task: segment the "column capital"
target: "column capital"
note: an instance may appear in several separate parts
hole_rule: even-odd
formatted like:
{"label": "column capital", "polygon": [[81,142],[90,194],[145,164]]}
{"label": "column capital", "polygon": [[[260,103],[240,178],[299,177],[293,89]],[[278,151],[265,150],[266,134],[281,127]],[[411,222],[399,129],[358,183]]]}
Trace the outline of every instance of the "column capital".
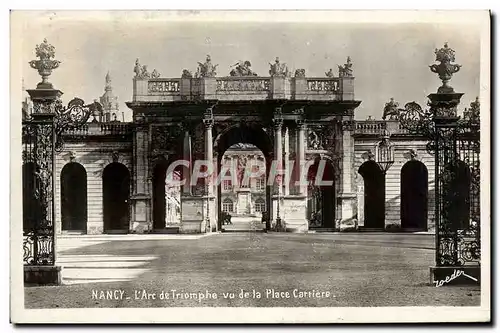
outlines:
{"label": "column capital", "polygon": [[282,128],[283,122],[283,118],[281,117],[276,117],[272,119],[272,123],[274,130],[281,130]]}
{"label": "column capital", "polygon": [[347,120],[342,120],[342,131],[354,131],[355,127],[355,121],[351,119]]}
{"label": "column capital", "polygon": [[300,118],[301,119],[295,119],[295,123],[296,123],[298,129],[301,130],[305,130],[306,126],[306,124],[305,120]]}
{"label": "column capital", "polygon": [[204,118],[203,121],[203,123],[205,127],[205,129],[212,129],[212,128],[214,124],[214,119],[212,118]]}

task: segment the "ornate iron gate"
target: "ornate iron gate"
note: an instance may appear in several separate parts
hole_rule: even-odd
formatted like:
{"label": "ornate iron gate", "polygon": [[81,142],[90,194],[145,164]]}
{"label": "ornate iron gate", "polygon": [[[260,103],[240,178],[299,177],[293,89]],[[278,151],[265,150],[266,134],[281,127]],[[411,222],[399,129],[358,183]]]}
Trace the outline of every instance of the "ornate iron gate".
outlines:
{"label": "ornate iron gate", "polygon": [[459,71],[460,65],[452,64],[455,60],[455,52],[446,45],[442,48],[436,51],[436,59],[440,64],[431,66],[432,71],[438,73],[443,83],[436,93],[428,95],[430,109],[424,110],[415,102],[408,103],[399,113],[399,119],[403,127],[407,129],[410,133],[427,136],[430,140],[426,149],[435,156],[435,175],[436,179],[435,196],[436,253],[435,261],[437,267],[480,265],[480,142],[479,99],[471,103],[471,107],[464,111],[463,117],[457,116],[457,107],[463,94],[455,92],[448,84],[452,74]]}
{"label": "ornate iron gate", "polygon": [[55,131],[53,115],[39,115],[34,119],[23,121],[22,128],[23,162],[23,260],[25,265],[53,265],[55,261],[54,250],[54,215],[55,211],[54,204],[54,186],[53,177],[54,171]]}
{"label": "ornate iron gate", "polygon": [[33,103],[33,113],[24,112],[22,126],[23,190],[23,260],[25,266],[55,266],[55,208],[54,195],[55,153],[64,147],[64,133],[69,130],[77,130],[87,122],[91,114],[98,115],[102,112],[102,106],[97,102],[86,105],[82,99],[74,98],[64,107],[60,98],[62,93],[54,88],[48,79],[53,69],[59,68],[60,61],[54,60],[55,55],[55,48],[44,40],[41,44],[36,46],[36,56],[40,59],[30,61],[30,66],[38,71],[42,78],[36,89],[28,90]]}

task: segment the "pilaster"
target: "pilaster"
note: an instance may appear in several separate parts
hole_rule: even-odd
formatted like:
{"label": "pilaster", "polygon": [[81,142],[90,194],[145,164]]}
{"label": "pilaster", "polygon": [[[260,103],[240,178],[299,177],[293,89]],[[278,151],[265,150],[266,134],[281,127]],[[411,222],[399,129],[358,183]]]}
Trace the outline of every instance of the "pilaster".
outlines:
{"label": "pilaster", "polygon": [[149,231],[151,228],[151,216],[150,212],[151,208],[150,201],[151,199],[149,177],[149,125],[142,123],[138,123],[134,131],[133,160],[133,170],[132,193],[130,198],[132,215],[131,213],[130,231],[134,233],[143,233]]}
{"label": "pilaster", "polygon": [[341,211],[340,218],[340,227],[341,229],[346,226],[351,226],[354,219],[357,213],[356,205],[357,197],[356,190],[353,183],[354,163],[354,159],[355,155],[354,150],[354,140],[352,136],[354,129],[354,123],[353,116],[343,116],[342,120],[341,145],[341,162],[340,193],[338,199],[340,202]]}

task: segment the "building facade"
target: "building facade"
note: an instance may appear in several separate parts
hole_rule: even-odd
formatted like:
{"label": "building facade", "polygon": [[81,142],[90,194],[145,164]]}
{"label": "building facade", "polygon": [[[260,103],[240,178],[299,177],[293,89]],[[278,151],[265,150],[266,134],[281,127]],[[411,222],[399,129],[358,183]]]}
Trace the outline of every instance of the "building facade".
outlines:
{"label": "building facade", "polygon": [[[133,112],[133,122],[122,122],[118,105],[118,98],[113,94],[110,74],[106,75],[105,94],[99,98],[104,111],[92,115],[89,121],[82,128],[64,133],[65,148],[56,155],[55,188],[56,232],[89,234],[170,232],[189,233],[213,232],[223,229],[221,214],[261,217],[266,212],[266,228],[273,229],[280,224],[286,231],[301,232],[312,230],[375,230],[432,231],[434,227],[434,159],[427,151],[427,139],[410,134],[401,128],[396,116],[398,105],[391,99],[381,112],[383,120],[354,121],[355,108],[362,102],[355,99],[352,65],[349,57],[336,76],[330,71],[325,77],[306,77],[304,70],[298,70],[292,75],[278,58],[270,67],[269,76],[257,76],[246,64],[241,64],[227,76],[219,77],[209,56],[194,75],[184,69],[181,78],[161,78],[156,70],[150,73],[136,61],[132,100],[126,104]],[[265,165],[265,173],[242,185],[239,175],[216,184],[199,178],[193,185],[190,178],[198,160],[213,161],[216,170],[222,170],[225,162],[238,166],[230,170],[241,170],[249,160],[258,160]],[[321,168],[323,177],[332,185],[319,185],[310,177],[307,184],[296,184],[304,167],[299,161],[310,161],[309,171],[314,175]],[[389,136],[392,162],[387,171],[380,168],[380,144]],[[281,166],[286,182],[270,182],[272,166],[276,162]],[[23,101],[23,115],[29,116],[29,101]],[[24,216],[29,216],[29,200],[25,198]],[[185,184],[172,185],[172,179],[185,179]],[[174,164],[180,160],[189,162],[187,166]],[[27,171],[24,183],[30,183]],[[288,161],[297,162],[290,168]],[[22,168],[29,169],[26,162]]]}

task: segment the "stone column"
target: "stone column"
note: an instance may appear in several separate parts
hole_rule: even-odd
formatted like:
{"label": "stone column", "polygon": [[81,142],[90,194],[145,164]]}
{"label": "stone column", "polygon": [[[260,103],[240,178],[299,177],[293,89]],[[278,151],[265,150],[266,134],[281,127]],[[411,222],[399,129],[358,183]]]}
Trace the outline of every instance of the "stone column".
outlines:
{"label": "stone column", "polygon": [[183,169],[185,173],[183,176],[185,183],[183,186],[183,194],[186,195],[190,195],[191,193],[191,183],[190,185],[191,179],[192,166],[191,147],[191,137],[188,129],[185,132],[183,144],[183,159],[189,163],[189,167],[184,167]]}
{"label": "stone column", "polygon": [[[213,118],[206,118],[202,121],[204,122],[205,130],[204,135],[205,133],[205,160],[211,164],[211,171],[214,172],[213,163],[213,141],[212,132],[213,122]],[[208,185],[207,192],[209,196],[213,195],[213,184],[212,177],[209,177],[206,181],[206,185]]]}
{"label": "stone column", "polygon": [[[274,117],[272,121],[274,130],[274,160],[271,164],[270,176],[273,177],[274,191],[272,199],[272,206],[273,214],[272,212],[273,221],[271,228],[276,228],[276,230],[280,231],[282,227],[281,221],[282,215],[282,189],[283,187],[281,181],[278,181],[278,177],[282,178],[281,172],[283,167],[282,158],[283,158],[282,139],[282,132],[283,118],[281,112],[281,108],[276,108]],[[275,167],[275,170],[271,169]]]}
{"label": "stone column", "polygon": [[133,158],[134,168],[133,166],[132,188],[131,203],[132,213],[130,225],[130,231],[136,233],[143,233],[147,231],[151,214],[149,214],[150,204],[150,193],[148,184],[149,170],[149,162],[148,158],[149,154],[149,126],[143,123],[141,124],[137,124],[134,135]]}
{"label": "stone column", "polygon": [[289,150],[290,150],[289,143],[289,132],[288,128],[286,128],[284,134],[284,151],[283,156],[284,178],[284,195],[286,196],[290,194],[290,183],[289,181],[292,170],[290,170],[289,165],[289,155],[290,157]]}
{"label": "stone column", "polygon": [[215,221],[215,215],[214,180],[214,173],[215,171],[213,157],[213,143],[212,130],[214,122],[213,117],[213,113],[212,108],[208,108],[205,113],[203,121],[205,130],[204,132],[205,150],[205,159],[209,164],[209,170],[211,173],[205,181],[206,195],[206,212],[204,212],[205,216],[205,232],[210,232],[212,228],[212,221]]}
{"label": "stone column", "polygon": [[[283,162],[282,157],[283,159],[282,138],[282,131],[283,119],[279,116],[273,119],[274,133],[274,147],[275,165],[277,169],[276,172],[277,176],[282,170],[283,168]],[[282,186],[280,181],[280,184],[277,184],[277,194],[282,194]]]}
{"label": "stone column", "polygon": [[342,122],[342,132],[341,136],[342,140],[340,157],[341,155],[341,176],[340,178],[341,182],[339,199],[341,208],[340,227],[341,228],[351,225],[357,212],[356,208],[357,195],[352,183],[354,168],[353,170],[354,162],[354,140],[352,136],[354,128],[354,121],[351,116],[344,116]]}
{"label": "stone column", "polygon": [[[302,120],[296,120],[297,125],[296,146],[296,162],[295,160],[296,168],[296,172],[295,179],[300,183],[297,186],[298,191],[298,195],[306,195],[307,186],[303,184],[301,179],[303,170],[305,165],[305,144],[306,146],[305,137],[305,122]],[[307,175],[303,175],[304,177]]]}

